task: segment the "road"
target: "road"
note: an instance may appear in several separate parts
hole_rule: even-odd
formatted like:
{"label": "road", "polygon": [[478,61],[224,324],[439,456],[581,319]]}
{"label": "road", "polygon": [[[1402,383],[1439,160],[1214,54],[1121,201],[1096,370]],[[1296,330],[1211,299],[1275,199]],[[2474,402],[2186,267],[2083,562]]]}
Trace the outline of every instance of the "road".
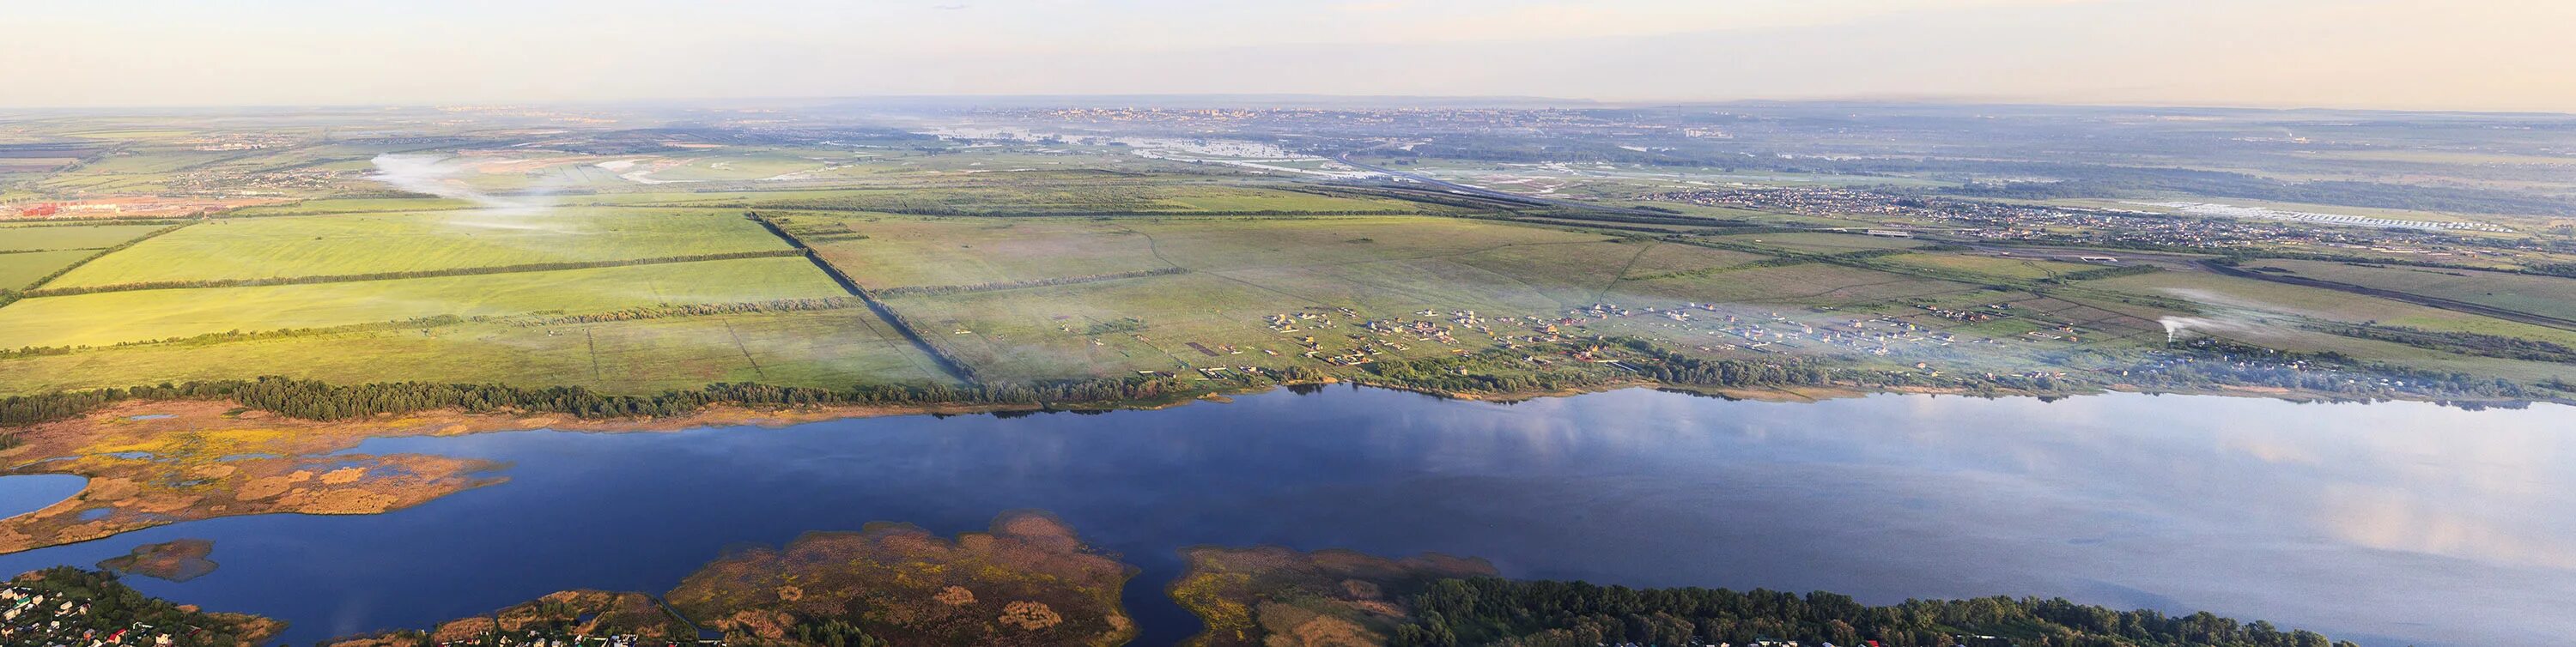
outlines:
{"label": "road", "polygon": [[1619,214],[1664,217],[1687,217],[1673,213],[1568,200],[1530,196],[1470,186],[1429,177],[1416,173],[1356,162],[1346,154],[1336,156],[1336,161],[1360,169],[1382,173],[1390,176],[1424,184],[1454,193],[1477,197],[1538,206],[1547,206]]}

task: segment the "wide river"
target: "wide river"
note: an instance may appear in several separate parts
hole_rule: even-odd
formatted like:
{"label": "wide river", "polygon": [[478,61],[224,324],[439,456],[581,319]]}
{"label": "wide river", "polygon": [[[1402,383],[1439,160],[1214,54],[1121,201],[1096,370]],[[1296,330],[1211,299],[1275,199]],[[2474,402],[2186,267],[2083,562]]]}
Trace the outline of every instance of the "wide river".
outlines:
{"label": "wide river", "polygon": [[2054,401],[1889,395],[1809,404],[1738,402],[1633,390],[1503,405],[1335,387],[1313,395],[1276,391],[1217,404],[1093,415],[860,418],[779,429],[711,428],[672,433],[595,434],[539,431],[369,442],[356,451],[429,453],[506,460],[509,482],[383,516],[251,516],[185,524],[0,558],[0,571],[96,562],[140,544],[187,537],[215,539],[216,573],[182,584],[130,577],[144,591],[216,610],[259,613],[293,622],[289,643],[388,627],[424,627],[574,587],[660,592],[731,546],[783,543],[805,531],[855,529],[872,520],[908,521],[944,534],[980,529],[1003,510],[1034,508],[1058,513],[1092,542],[1144,568],[1126,596],[1150,646],[1173,643],[1196,627],[1161,591],[1179,569],[1175,549],[1200,544],[1346,548],[1387,555],[1432,551],[1489,558],[1508,576],[1625,584],[1839,591],[1870,601],[2005,594],[2262,619],[2376,645],[2562,644],[2576,624],[2576,407],[2470,411],[2417,403],[2317,404],[2209,397],[2103,395]]}

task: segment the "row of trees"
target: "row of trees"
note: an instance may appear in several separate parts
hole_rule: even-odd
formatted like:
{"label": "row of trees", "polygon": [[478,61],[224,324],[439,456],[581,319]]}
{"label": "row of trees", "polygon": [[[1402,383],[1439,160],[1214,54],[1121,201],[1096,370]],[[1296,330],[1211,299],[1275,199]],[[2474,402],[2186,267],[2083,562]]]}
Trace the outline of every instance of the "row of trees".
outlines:
{"label": "row of trees", "polygon": [[1667,350],[1647,340],[1635,338],[1617,338],[1611,341],[1655,360],[1650,376],[1660,382],[1676,385],[1731,387],[1825,384],[1835,379],[1837,372],[1808,358],[1785,358],[1775,361],[1752,361],[1729,359],[1702,359]]}
{"label": "row of trees", "polygon": [[[1741,645],[1767,640],[1858,645],[1872,640],[1888,647],[1942,646],[1958,644],[2012,644],[2066,647],[2349,647],[2308,631],[2283,631],[2265,622],[2244,623],[2206,613],[2175,617],[2151,610],[2121,611],[2052,599],[1998,597],[1934,601],[1916,600],[1889,606],[1866,606],[1847,596],[1820,592],[1803,595],[1761,590],[1746,592],[1692,588],[1643,590],[1583,583],[1476,578],[1443,580],[1411,599],[1413,620],[1398,627],[1392,644],[1404,647],[1453,647],[1459,645],[1503,645],[1523,647],[1594,647],[1607,644],[1679,645],[1731,643]],[[1988,634],[2003,640],[1979,639]]]}
{"label": "row of trees", "polygon": [[854,297],[824,297],[770,300],[755,302],[716,303],[636,307],[607,312],[510,319],[511,324],[530,326],[632,321],[691,316],[836,310],[861,306],[861,300]]}
{"label": "row of trees", "polygon": [[1184,274],[1191,270],[1181,267],[1170,267],[1158,269],[1117,273],[1035,279],[1029,280],[959,285],[909,286],[872,290],[873,295],[880,297],[943,295],[1013,289],[1065,285],[1148,277]]}
{"label": "row of trees", "polygon": [[25,425],[73,417],[118,401],[174,399],[231,399],[244,406],[302,419],[334,420],[442,409],[566,414],[586,418],[670,417],[691,414],[713,405],[798,407],[860,405],[1092,405],[1164,399],[1203,392],[1210,388],[1249,388],[1284,382],[1310,382],[1325,379],[1319,371],[1298,366],[1272,376],[1232,375],[1209,386],[1164,376],[1137,376],[1022,384],[871,384],[835,389],[722,382],[691,390],[673,390],[651,395],[612,395],[572,386],[526,387],[498,384],[401,382],[337,385],[321,381],[268,376],[250,380],[222,380],[0,397],[0,425]]}

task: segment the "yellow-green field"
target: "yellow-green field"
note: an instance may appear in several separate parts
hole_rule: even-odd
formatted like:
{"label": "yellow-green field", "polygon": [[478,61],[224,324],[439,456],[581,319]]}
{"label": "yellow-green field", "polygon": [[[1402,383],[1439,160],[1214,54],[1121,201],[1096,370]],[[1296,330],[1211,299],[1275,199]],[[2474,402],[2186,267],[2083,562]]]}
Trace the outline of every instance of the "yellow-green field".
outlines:
{"label": "yellow-green field", "polygon": [[0,254],[0,289],[22,289],[30,286],[34,281],[97,253],[94,250],[73,250],[11,253]]}
{"label": "yellow-green field", "polygon": [[81,267],[52,283],[48,287],[80,287],[152,282],[369,274],[565,262],[609,261],[779,249],[786,244],[734,211],[568,208],[523,214],[489,211],[343,215],[213,220],[164,235]]}
{"label": "yellow-green field", "polygon": [[0,252],[99,249],[117,245],[162,228],[162,225],[95,225],[91,226],[49,226],[0,228]]}
{"label": "yellow-green field", "polygon": [[442,315],[491,316],[546,312],[592,313],[659,304],[724,303],[839,296],[842,291],[805,259],[788,257],[486,275],[312,284],[117,292],[27,299],[0,309],[0,347],[100,345],[235,331],[249,332],[394,321]]}
{"label": "yellow-green field", "polygon": [[543,326],[477,323],[438,327],[428,336],[415,329],[359,331],[205,344],[153,345],[8,360],[0,377],[0,392],[23,393],[193,380],[278,375],[353,384],[396,379],[467,383],[498,383],[530,387],[579,386],[610,393],[645,393],[698,387],[721,381],[830,386],[870,383],[949,382],[930,360],[864,307],[830,311],[727,315]]}

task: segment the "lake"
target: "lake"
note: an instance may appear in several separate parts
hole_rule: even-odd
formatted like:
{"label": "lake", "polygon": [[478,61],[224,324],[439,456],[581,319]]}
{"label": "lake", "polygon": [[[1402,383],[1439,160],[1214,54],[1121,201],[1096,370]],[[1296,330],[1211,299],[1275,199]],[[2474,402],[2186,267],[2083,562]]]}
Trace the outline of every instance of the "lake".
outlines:
{"label": "lake", "polygon": [[[86,566],[141,544],[190,537],[214,539],[218,571],[182,585],[130,577],[145,592],[217,610],[257,613],[291,621],[290,644],[391,627],[424,627],[574,587],[661,592],[729,547],[781,544],[808,530],[853,530],[870,521],[909,521],[943,534],[980,529],[1006,509],[1047,509],[1071,523],[1089,541],[1143,568],[1126,595],[1149,646],[1173,643],[1197,625],[1163,595],[1184,546],[1272,544],[1399,555],[1428,551],[1488,558],[1508,576],[1624,584],[1837,591],[1872,602],[2001,594],[2051,596],[2122,607],[2212,611],[2379,645],[2555,643],[2576,626],[2576,407],[2470,411],[2419,403],[2305,404],[2259,399],[2117,394],[2054,400],[1886,395],[1809,404],[1736,402],[1639,389],[1508,404],[1440,400],[1410,393],[1337,387],[1309,394],[1278,391],[1158,411],[841,420],[779,429],[735,428],[620,434],[541,431],[367,441],[356,453],[428,453],[506,461],[511,481],[391,514],[339,517],[280,515],[195,522],[0,558],[7,573],[64,563]],[[69,493],[48,481],[45,492],[0,495],[12,512]]]}

